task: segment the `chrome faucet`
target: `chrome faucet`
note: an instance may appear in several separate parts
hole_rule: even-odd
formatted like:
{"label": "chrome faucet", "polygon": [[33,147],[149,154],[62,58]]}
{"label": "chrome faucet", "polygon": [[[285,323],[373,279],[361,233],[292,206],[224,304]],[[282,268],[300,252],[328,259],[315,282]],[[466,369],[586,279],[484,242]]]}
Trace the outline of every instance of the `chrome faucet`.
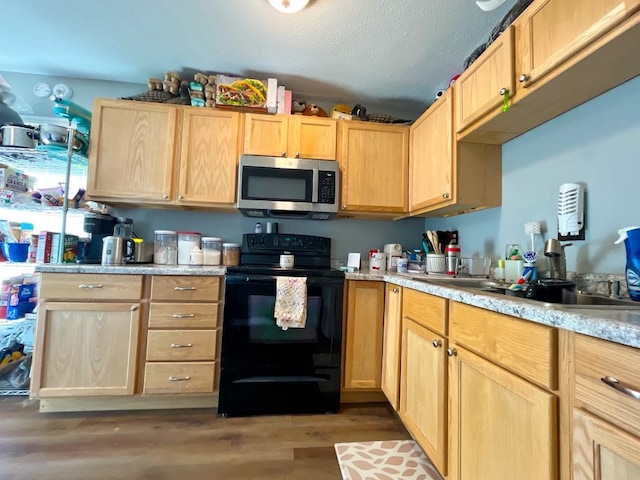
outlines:
{"label": "chrome faucet", "polygon": [[566,277],[566,258],[564,249],[567,247],[572,245],[572,243],[562,244],[556,239],[551,238],[545,242],[544,255],[549,258],[549,266],[550,278],[565,279]]}

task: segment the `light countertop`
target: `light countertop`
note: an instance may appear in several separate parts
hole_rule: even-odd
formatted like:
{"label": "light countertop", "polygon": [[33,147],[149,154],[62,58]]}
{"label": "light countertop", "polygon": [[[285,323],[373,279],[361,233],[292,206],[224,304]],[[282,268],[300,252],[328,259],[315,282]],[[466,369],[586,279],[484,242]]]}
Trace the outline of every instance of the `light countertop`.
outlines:
{"label": "light countertop", "polygon": [[364,280],[383,281],[490,310],[550,326],[564,329],[634,347],[640,348],[640,307],[636,310],[629,310],[605,308],[574,308],[561,310],[545,307],[539,302],[518,297],[487,293],[459,288],[438,285],[412,279],[407,275],[391,273],[383,274],[355,273],[346,273],[346,280]]}
{"label": "light countertop", "polygon": [[128,274],[153,275],[224,275],[226,271],[226,267],[222,266],[214,266],[166,265],[144,264],[130,264],[115,266],[105,266],[97,264],[38,264],[35,268],[35,272],[52,273],[75,273],[98,274]]}

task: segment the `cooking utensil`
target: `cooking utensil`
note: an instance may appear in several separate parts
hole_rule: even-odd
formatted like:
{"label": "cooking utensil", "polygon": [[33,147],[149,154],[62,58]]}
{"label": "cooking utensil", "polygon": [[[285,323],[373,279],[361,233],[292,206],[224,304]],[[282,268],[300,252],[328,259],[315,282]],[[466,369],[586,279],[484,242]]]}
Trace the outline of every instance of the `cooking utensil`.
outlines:
{"label": "cooking utensil", "polygon": [[575,297],[576,282],[570,280],[556,279],[537,279],[529,284],[525,292],[525,297],[531,299],[552,303],[576,303],[571,301],[571,296]]}
{"label": "cooking utensil", "polygon": [[427,233],[428,238],[432,245],[434,250],[434,253],[441,253],[438,241],[438,238],[435,232],[436,231],[429,230],[425,233]]}
{"label": "cooking utensil", "polygon": [[35,127],[25,125],[5,124],[0,127],[1,145],[7,147],[11,147],[28,148],[32,149],[36,147],[38,135]]}
{"label": "cooking utensil", "polygon": [[[49,147],[68,148],[68,138],[69,130],[63,126],[48,124],[39,125],[39,140],[41,144]],[[75,152],[85,152],[88,146],[88,139],[86,135],[75,130],[72,147]]]}

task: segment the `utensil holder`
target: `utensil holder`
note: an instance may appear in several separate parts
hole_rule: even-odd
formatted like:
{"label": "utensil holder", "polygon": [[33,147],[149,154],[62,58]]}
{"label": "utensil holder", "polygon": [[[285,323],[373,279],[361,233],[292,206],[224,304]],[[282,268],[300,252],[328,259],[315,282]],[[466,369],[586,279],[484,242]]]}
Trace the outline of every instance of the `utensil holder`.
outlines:
{"label": "utensil holder", "polygon": [[445,254],[429,253],[426,259],[426,265],[425,263],[427,273],[444,273],[446,266]]}

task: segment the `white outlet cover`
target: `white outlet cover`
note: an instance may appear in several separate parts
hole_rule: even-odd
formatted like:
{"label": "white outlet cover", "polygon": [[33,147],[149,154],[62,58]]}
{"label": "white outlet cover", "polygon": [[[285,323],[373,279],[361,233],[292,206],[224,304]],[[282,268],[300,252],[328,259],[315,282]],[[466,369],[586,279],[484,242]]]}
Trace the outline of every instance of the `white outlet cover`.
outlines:
{"label": "white outlet cover", "polygon": [[56,84],[53,88],[53,92],[52,90],[53,95],[59,98],[69,99],[73,96],[73,92],[71,88],[67,85],[62,83],[58,84]]}

